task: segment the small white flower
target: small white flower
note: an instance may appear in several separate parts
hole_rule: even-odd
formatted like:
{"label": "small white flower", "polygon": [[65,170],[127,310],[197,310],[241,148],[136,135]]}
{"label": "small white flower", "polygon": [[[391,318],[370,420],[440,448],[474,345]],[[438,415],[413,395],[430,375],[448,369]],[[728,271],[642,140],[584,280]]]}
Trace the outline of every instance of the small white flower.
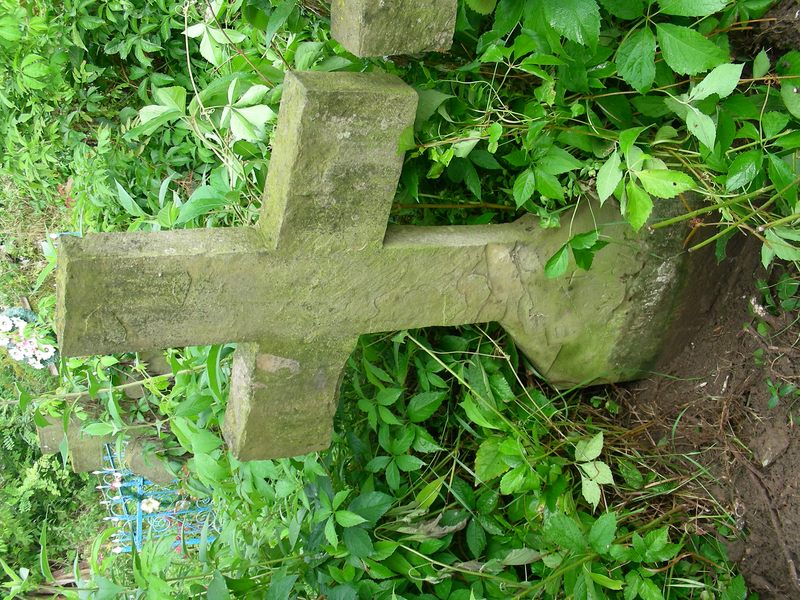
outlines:
{"label": "small white flower", "polygon": [[8,337],[0,335],[0,347],[6,347],[10,344],[11,340]]}
{"label": "small white flower", "polygon": [[55,351],[54,347],[50,345],[44,345],[36,350],[36,357],[40,360],[44,361],[50,358],[54,355]]}
{"label": "small white flower", "polygon": [[37,370],[40,370],[44,368],[44,366],[40,361],[36,360],[31,360],[29,359],[28,363],[29,362],[30,366]]}
{"label": "small white flower", "polygon": [[14,325],[11,319],[4,315],[0,315],[0,332],[9,332],[13,329]]}
{"label": "small white flower", "polygon": [[13,318],[12,321],[14,326],[20,333],[24,333],[25,329],[26,328],[28,324],[25,320],[18,318]]}
{"label": "small white flower", "polygon": [[157,510],[160,505],[159,501],[153,498],[145,498],[141,503],[141,508],[143,512],[150,514]]}
{"label": "small white flower", "polygon": [[8,353],[11,358],[16,361],[22,361],[25,357],[22,351],[15,347],[8,349]]}

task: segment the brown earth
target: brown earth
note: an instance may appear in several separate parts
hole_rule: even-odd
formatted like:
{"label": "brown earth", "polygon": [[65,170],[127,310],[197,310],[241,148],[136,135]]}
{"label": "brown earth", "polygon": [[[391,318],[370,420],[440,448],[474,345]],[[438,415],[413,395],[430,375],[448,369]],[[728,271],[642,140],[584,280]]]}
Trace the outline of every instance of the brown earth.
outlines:
{"label": "brown earth", "polygon": [[[706,484],[697,492],[711,495],[712,501],[735,517],[743,540],[729,544],[730,558],[738,563],[751,591],[760,592],[762,599],[800,598],[800,433],[795,423],[800,415],[800,395],[794,391],[779,400],[777,406],[769,408],[771,393],[767,382],[800,386],[800,314],[776,316],[764,307],[764,295],[756,290],[755,279],[768,277],[759,271],[757,248],[749,246],[741,257],[721,264],[725,284],[701,320],[706,324],[695,331],[682,350],[658,368],[660,374],[631,385],[623,395],[630,428],[644,426],[646,441],[665,452],[687,454],[708,470],[714,483]],[[697,473],[697,466],[687,462],[686,469]],[[705,283],[697,280],[701,290]]]}

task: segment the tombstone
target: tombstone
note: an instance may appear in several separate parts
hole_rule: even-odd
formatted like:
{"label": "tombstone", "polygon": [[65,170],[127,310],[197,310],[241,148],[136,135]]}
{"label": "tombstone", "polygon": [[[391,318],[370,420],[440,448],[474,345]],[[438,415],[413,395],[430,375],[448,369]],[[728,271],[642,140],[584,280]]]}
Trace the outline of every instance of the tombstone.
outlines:
{"label": "tombstone", "polygon": [[70,420],[66,433],[61,418],[44,417],[48,424],[44,426],[37,426],[40,447],[42,454],[55,454],[61,452],[61,446],[66,436],[68,444],[68,452],[72,470],[76,473],[87,473],[92,472],[103,467],[104,445],[112,441],[110,437],[89,436],[81,432],[81,422],[76,419]]}
{"label": "tombstone", "polygon": [[[400,143],[413,130],[417,93],[397,78],[385,74],[287,72],[261,216],[257,227],[104,234],[62,238],[57,276],[57,329],[63,355],[70,356],[237,342],[223,432],[231,449],[240,460],[293,456],[328,447],[344,365],[360,334],[416,328],[499,321],[543,376],[555,385],[568,386],[629,380],[646,372],[671,340],[670,329],[680,318],[689,267],[678,232],[633,234],[610,201],[602,207],[583,202],[563,229],[539,229],[532,214],[506,225],[428,227],[386,226],[403,160]],[[596,229],[611,243],[596,256],[594,267],[553,280],[546,278],[543,265],[574,234]]]}

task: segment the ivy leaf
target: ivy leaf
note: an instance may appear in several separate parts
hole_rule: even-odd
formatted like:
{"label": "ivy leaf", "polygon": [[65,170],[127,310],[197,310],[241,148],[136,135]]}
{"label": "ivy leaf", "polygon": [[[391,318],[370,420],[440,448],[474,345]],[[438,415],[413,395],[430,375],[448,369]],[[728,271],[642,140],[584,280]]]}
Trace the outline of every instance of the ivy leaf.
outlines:
{"label": "ivy leaf", "polygon": [[705,71],[726,61],[728,57],[726,53],[712,42],[696,31],[687,27],[664,23],[656,24],[658,41],[665,61],[670,68],[677,73],[685,75],[694,75]]}
{"label": "ivy leaf", "polygon": [[764,76],[769,72],[770,66],[770,61],[766,52],[763,48],[756,57],[753,64],[753,78],[760,78]]}
{"label": "ivy leaf", "polygon": [[556,278],[565,274],[569,263],[569,244],[564,244],[559,250],[548,259],[545,266],[545,274],[547,278]]}
{"label": "ivy leaf", "polygon": [[559,0],[555,2],[544,2],[545,11],[550,25],[556,32],[572,41],[592,48],[596,47],[599,39],[600,25],[600,16],[599,9],[595,0]]}
{"label": "ivy leaf", "polygon": [[528,169],[516,177],[512,192],[518,209],[531,198],[535,190],[536,182],[534,171],[530,169]]}
{"label": "ivy leaf", "polygon": [[647,221],[653,209],[653,204],[649,195],[635,184],[631,181],[626,185],[627,199],[625,214],[626,218],[634,230],[638,231]]}
{"label": "ivy leaf", "polygon": [[751,151],[740,154],[734,159],[729,168],[725,184],[727,192],[733,191],[745,187],[754,180],[760,171],[763,156],[760,151]]}
{"label": "ivy leaf", "polygon": [[706,98],[713,94],[717,94],[721,98],[728,97],[734,90],[739,82],[744,64],[729,64],[718,65],[696,86],[692,90],[689,95],[689,101],[701,100]]}
{"label": "ivy leaf", "polygon": [[497,0],[466,0],[466,3],[469,8],[478,13],[483,15],[487,15],[494,11],[495,7],[497,3]]}
{"label": "ivy leaf", "polygon": [[689,109],[686,116],[687,127],[690,133],[709,149],[713,149],[716,139],[716,127],[711,117],[701,112],[693,106],[688,106]]}
{"label": "ivy leaf", "polygon": [[728,0],[659,0],[662,13],[675,16],[696,17],[704,17],[722,10],[728,4]]}
{"label": "ivy leaf", "polygon": [[600,4],[610,13],[616,17],[627,20],[637,19],[644,16],[644,4],[643,0],[600,0]]}
{"label": "ivy leaf", "polygon": [[643,187],[648,193],[660,198],[672,198],[693,188],[694,182],[691,177],[684,173],[665,169],[650,169],[637,172],[636,175]]}
{"label": "ivy leaf", "polygon": [[616,58],[617,71],[624,81],[642,94],[652,85],[656,75],[655,64],[656,40],[654,35],[649,27],[643,27],[627,37],[618,50]]}
{"label": "ivy leaf", "polygon": [[475,463],[475,472],[477,483],[485,483],[495,478],[509,470],[509,467],[504,460],[500,450],[501,438],[491,437],[483,441],[476,454]]}
{"label": "ivy leaf", "polygon": [[598,171],[596,183],[597,191],[601,206],[613,193],[622,179],[623,173],[620,168],[621,164],[621,160],[618,152],[615,150]]}
{"label": "ivy leaf", "polygon": [[576,444],[575,451],[575,460],[581,462],[594,460],[599,456],[602,450],[604,441],[603,434],[601,431],[589,440],[581,440]]}
{"label": "ivy leaf", "polygon": [[789,112],[796,118],[800,119],[800,88],[789,82],[784,82],[781,87],[781,96]]}

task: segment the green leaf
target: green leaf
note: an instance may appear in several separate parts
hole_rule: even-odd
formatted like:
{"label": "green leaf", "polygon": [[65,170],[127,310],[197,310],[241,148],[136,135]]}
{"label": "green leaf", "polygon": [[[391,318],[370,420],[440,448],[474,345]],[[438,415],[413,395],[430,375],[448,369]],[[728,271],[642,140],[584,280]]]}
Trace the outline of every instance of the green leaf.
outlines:
{"label": "green leaf", "polygon": [[54,578],[49,564],[49,560],[47,552],[47,521],[43,522],[39,540],[40,545],[39,558],[39,564],[40,570],[46,582],[51,582]]}
{"label": "green leaf", "polygon": [[545,2],[544,7],[546,15],[550,25],[556,32],[572,41],[592,48],[596,47],[599,39],[600,25],[600,13],[595,0],[559,0],[555,2]]}
{"label": "green leaf", "polygon": [[616,536],[617,524],[616,514],[612,512],[607,512],[600,516],[594,523],[589,533],[588,540],[592,548],[599,554],[606,554],[610,547]]}
{"label": "green leaf", "polygon": [[92,423],[83,427],[82,428],[82,432],[87,435],[100,437],[110,435],[116,431],[115,425],[108,423],[99,423]]}
{"label": "green leaf", "polygon": [[452,94],[446,94],[434,89],[416,90],[419,98],[415,120],[415,128],[418,129],[431,118],[439,107],[447,100],[454,97]]}
{"label": "green leaf", "polygon": [[535,172],[536,190],[545,198],[564,200],[564,191],[562,186],[557,177],[537,168],[533,171]]}
{"label": "green leaf", "polygon": [[763,48],[755,58],[753,66],[753,78],[760,78],[766,75],[770,69],[770,60],[765,50]]}
{"label": "green leaf", "polygon": [[180,207],[179,215],[176,221],[176,225],[182,225],[200,216],[205,215],[216,209],[223,207],[228,203],[227,198],[216,189],[208,185],[204,185],[197,188],[186,203]]}
{"label": "green leaf", "polygon": [[297,575],[290,575],[279,572],[277,573],[273,572],[269,582],[269,587],[264,600],[283,600],[290,597],[292,589],[298,577]]}
{"label": "green leaf", "polygon": [[469,420],[477,425],[491,429],[502,429],[502,422],[488,409],[483,406],[478,406],[473,400],[471,396],[467,394],[460,405],[464,410]]}
{"label": "green leaf", "polygon": [[736,88],[740,79],[744,64],[729,64],[731,63],[717,66],[705,76],[703,80],[692,89],[689,95],[689,101],[693,101],[705,99],[713,94],[717,94],[721,98],[728,97]]}
{"label": "green leaf", "polygon": [[644,16],[644,0],[600,0],[600,4],[610,13],[616,17],[627,20],[632,20]]}
{"label": "green leaf", "polygon": [[794,170],[783,159],[776,155],[770,153],[768,156],[768,172],[770,179],[775,186],[776,192],[789,203],[790,210],[795,211],[797,202],[798,192],[798,188],[794,181],[796,177]]}
{"label": "green leaf", "polygon": [[630,180],[626,186],[627,198],[625,215],[628,221],[634,230],[638,231],[647,221],[653,209],[653,204],[649,195]]}
{"label": "green leaf", "polygon": [[656,39],[649,26],[636,31],[626,38],[617,51],[616,62],[618,72],[622,79],[637,91],[643,93],[648,90],[654,81],[656,72],[655,65]]}
{"label": "green leaf", "polygon": [[547,278],[556,278],[565,274],[569,263],[569,244],[564,244],[559,250],[548,259],[545,266],[545,273]]}
{"label": "green leaf", "polygon": [[596,181],[597,191],[601,206],[614,192],[622,179],[623,173],[620,168],[621,164],[621,160],[618,152],[615,150],[600,168],[598,172]]}
{"label": "green leaf", "polygon": [[324,530],[324,534],[326,539],[332,546],[337,547],[339,542],[338,537],[336,532],[335,523],[333,518],[329,518],[326,523]]}
{"label": "green leaf", "polygon": [[419,470],[425,465],[425,462],[415,456],[407,454],[403,454],[394,457],[394,461],[399,469],[404,472],[411,472]]}
{"label": "green leaf", "polygon": [[587,502],[595,509],[598,505],[601,498],[601,491],[599,485],[594,481],[587,477],[582,475],[581,488],[582,495]]}
{"label": "green leaf", "polygon": [[186,105],[186,89],[179,86],[173,87],[155,89],[154,96],[159,105],[175,109],[181,113],[185,113]]}
{"label": "green leaf", "polygon": [[[342,537],[344,545],[351,555],[357,558],[365,558],[371,555],[374,551],[374,549],[369,533],[360,527],[352,527],[344,529]],[[280,598],[288,598],[291,596],[288,593]]]}
{"label": "green leaf", "polygon": [[737,155],[730,165],[725,185],[728,192],[743,188],[750,184],[760,172],[762,163],[763,156],[760,151],[751,151]]}
{"label": "green leaf", "polygon": [[579,169],[583,166],[582,162],[574,157],[566,150],[557,146],[551,146],[546,153],[537,163],[537,168],[541,171],[550,175],[559,175],[571,171]]}
{"label": "green leaf", "polygon": [[664,597],[661,591],[651,579],[646,579],[642,578],[640,583],[639,592],[639,597],[643,600],[664,600]]}
{"label": "green leaf", "polygon": [[502,439],[495,437],[485,439],[477,450],[475,461],[475,474],[477,483],[485,483],[495,478],[509,470],[509,466],[506,463],[500,450]]}
{"label": "green leaf", "polygon": [[576,444],[575,451],[575,460],[581,462],[594,460],[599,456],[602,450],[604,442],[603,432],[600,432],[588,440],[581,440]]}
{"label": "green leaf", "polygon": [[[766,230],[765,236],[771,250],[779,259],[790,261],[800,261],[800,247],[794,246],[786,239],[786,235],[783,236],[779,235],[778,228],[771,228]],[[787,229],[787,233],[791,231]]]}
{"label": "green leaf", "polygon": [[664,60],[671,69],[677,73],[684,75],[693,75],[703,72],[724,62],[728,59],[727,54],[712,42],[696,31],[690,28],[666,23],[656,24],[658,40]]}
{"label": "green leaf", "polygon": [[415,497],[415,502],[420,508],[427,509],[433,504],[438,497],[439,493],[444,482],[444,477],[439,477],[428,483],[420,490]]}
{"label": "green leaf", "polygon": [[367,521],[363,517],[353,512],[346,510],[338,510],[334,515],[337,523],[344,528],[353,527],[364,523]]}
{"label": "green leaf", "polygon": [[639,180],[646,191],[652,195],[661,198],[672,198],[693,188],[695,184],[691,177],[684,173],[665,169],[650,169],[636,172],[636,176]]}
{"label": "green leaf", "polygon": [[477,520],[473,518],[470,521],[466,529],[466,537],[467,545],[474,559],[478,559],[483,552],[487,544],[486,533]]}
{"label": "green leaf", "polygon": [[227,586],[225,578],[220,571],[215,571],[212,579],[206,591],[206,596],[207,600],[230,600],[230,595]]}
{"label": "green leaf", "polygon": [[348,506],[348,510],[363,517],[370,527],[374,527],[378,521],[391,507],[394,501],[392,497],[381,492],[364,492],[352,501]]}
{"label": "green leaf", "polygon": [[781,97],[783,100],[786,107],[795,118],[800,119],[800,87],[790,82],[784,82],[781,87]]}
{"label": "green leaf", "polygon": [[612,473],[609,467],[602,461],[592,461],[579,464],[579,466],[583,473],[593,481],[599,484],[613,484],[614,482]]}
{"label": "green leaf", "polygon": [[771,111],[764,114],[761,120],[761,124],[764,137],[769,138],[774,137],[783,130],[789,122],[790,118],[786,113],[774,111]]}
{"label": "green leaf", "polygon": [[590,572],[589,575],[593,581],[604,587],[608,589],[617,590],[623,590],[623,582],[618,580],[613,579],[601,574],[593,572]]}
{"label": "green leaf", "polygon": [[506,556],[501,561],[503,565],[510,566],[520,566],[529,564],[541,560],[542,556],[542,553],[530,548],[524,547],[510,550]]}
{"label": "green leaf", "polygon": [[543,533],[546,539],[551,543],[576,553],[581,553],[587,549],[587,541],[585,536],[576,522],[572,519],[561,513],[554,513],[547,516],[544,522]]}
{"label": "green leaf", "polygon": [[497,4],[497,0],[466,0],[466,3],[469,8],[478,13],[483,15],[487,15],[493,12]]}
{"label": "green leaf", "polygon": [[421,422],[433,415],[442,403],[446,395],[444,392],[423,392],[412,397],[408,405],[407,414],[409,419],[413,422]]}
{"label": "green leaf", "polygon": [[713,149],[716,139],[716,126],[711,117],[701,112],[693,106],[688,106],[686,118],[687,128],[691,134],[695,136],[697,139],[709,149]]}
{"label": "green leaf", "polygon": [[495,22],[492,31],[498,36],[503,37],[512,31],[517,25],[521,19],[525,0],[500,0],[495,16]]}
{"label": "green leaf", "polygon": [[137,217],[143,217],[147,215],[138,205],[123,187],[115,179],[119,202],[128,214]]}
{"label": "green leaf", "polygon": [[516,177],[512,192],[518,209],[531,198],[535,190],[536,183],[534,171],[532,169],[528,169]]}
{"label": "green leaf", "polygon": [[720,11],[728,4],[729,0],[658,0],[662,13],[675,16],[696,17],[704,17]]}
{"label": "green leaf", "polygon": [[297,0],[283,0],[283,2],[276,7],[271,14],[266,29],[265,36],[263,43],[267,46],[269,46],[274,36],[281,27],[285,24],[295,7]]}
{"label": "green leaf", "polygon": [[377,392],[376,399],[377,403],[382,406],[392,406],[402,395],[404,390],[401,388],[385,388]]}

